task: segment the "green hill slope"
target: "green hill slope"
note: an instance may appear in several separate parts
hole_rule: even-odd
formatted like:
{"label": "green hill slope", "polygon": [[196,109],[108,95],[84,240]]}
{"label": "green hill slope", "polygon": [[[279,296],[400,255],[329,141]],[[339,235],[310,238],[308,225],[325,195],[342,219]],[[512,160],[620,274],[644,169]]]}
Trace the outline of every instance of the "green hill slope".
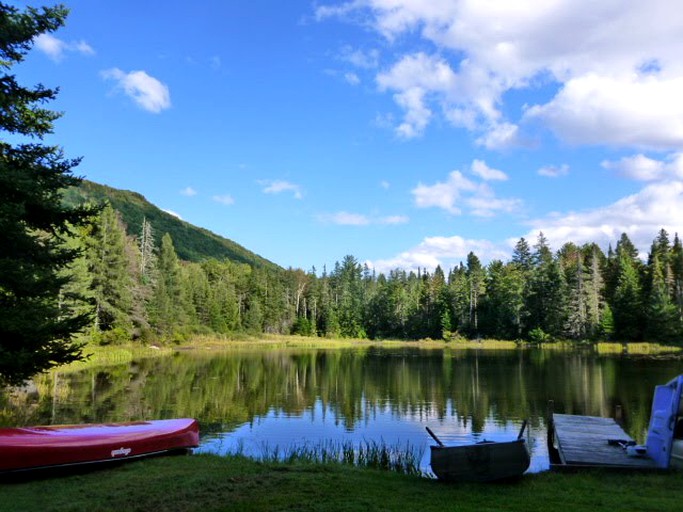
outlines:
{"label": "green hill slope", "polygon": [[280,268],[275,264],[232,241],[219,236],[205,229],[197,227],[169,214],[147,201],[141,194],[117,189],[85,180],[79,187],[68,189],[64,195],[65,202],[72,205],[88,202],[100,203],[108,200],[114,209],[119,211],[130,235],[138,236],[144,216],[151,224],[158,244],[165,233],[169,233],[173,240],[176,251],[180,259],[197,262],[210,258],[225,259],[261,267]]}

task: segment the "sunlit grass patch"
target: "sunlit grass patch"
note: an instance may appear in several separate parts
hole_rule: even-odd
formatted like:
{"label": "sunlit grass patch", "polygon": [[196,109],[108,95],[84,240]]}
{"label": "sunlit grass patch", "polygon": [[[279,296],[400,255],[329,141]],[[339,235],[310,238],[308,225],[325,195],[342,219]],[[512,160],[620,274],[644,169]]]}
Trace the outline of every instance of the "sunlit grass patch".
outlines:
{"label": "sunlit grass patch", "polygon": [[633,355],[652,355],[683,352],[683,347],[678,347],[661,345],[657,343],[625,343],[603,342],[596,345],[596,349],[599,354],[619,354],[623,353]]}

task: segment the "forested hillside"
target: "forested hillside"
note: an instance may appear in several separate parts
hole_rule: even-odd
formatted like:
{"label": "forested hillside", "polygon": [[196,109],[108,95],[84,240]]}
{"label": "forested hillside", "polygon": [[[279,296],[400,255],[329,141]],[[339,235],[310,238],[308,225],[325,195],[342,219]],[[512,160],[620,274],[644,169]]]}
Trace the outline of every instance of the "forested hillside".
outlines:
{"label": "forested hillside", "polygon": [[554,253],[541,233],[533,246],[520,238],[509,261],[494,260],[485,266],[474,252],[456,268],[410,271],[399,269],[379,275],[349,255],[322,273],[237,262],[226,257],[187,261],[177,255],[174,236],[145,214],[136,230],[127,229],[121,213],[107,205],[92,228],[84,230],[72,242],[85,250],[73,271],[78,278],[71,289],[65,290],[64,298],[77,294],[88,296],[96,311],[91,333],[104,344],[134,337],[146,340],[186,338],[194,333],[277,333],[332,337],[419,339],[426,338],[451,340],[482,337],[540,342],[563,339],[574,340],[661,341],[679,344],[683,330],[683,247],[677,234],[672,241],[665,230],[655,236],[647,260],[643,260],[625,233],[606,254],[595,244],[576,245],[569,242]]}
{"label": "forested hillside", "polygon": [[84,180],[79,186],[65,190],[64,199],[68,205],[77,205],[85,202],[102,203],[107,201],[119,212],[129,235],[136,236],[140,233],[144,219],[152,224],[157,232],[169,234],[173,239],[177,254],[182,260],[198,262],[210,258],[227,259],[236,262],[259,266],[276,267],[273,263],[257,255],[234,242],[219,236],[205,229],[194,226],[162,210],[149,202],[139,193],[117,189]]}

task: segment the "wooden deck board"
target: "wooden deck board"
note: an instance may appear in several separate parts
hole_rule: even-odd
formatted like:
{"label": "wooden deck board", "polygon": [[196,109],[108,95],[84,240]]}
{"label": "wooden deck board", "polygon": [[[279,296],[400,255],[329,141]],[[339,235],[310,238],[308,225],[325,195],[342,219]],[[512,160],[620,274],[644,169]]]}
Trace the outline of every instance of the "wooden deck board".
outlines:
{"label": "wooden deck board", "polygon": [[567,465],[613,467],[656,468],[653,460],[643,457],[628,457],[623,447],[608,444],[609,439],[616,439],[628,441],[633,441],[614,420],[610,418],[557,414],[552,414],[555,441],[561,461]]}

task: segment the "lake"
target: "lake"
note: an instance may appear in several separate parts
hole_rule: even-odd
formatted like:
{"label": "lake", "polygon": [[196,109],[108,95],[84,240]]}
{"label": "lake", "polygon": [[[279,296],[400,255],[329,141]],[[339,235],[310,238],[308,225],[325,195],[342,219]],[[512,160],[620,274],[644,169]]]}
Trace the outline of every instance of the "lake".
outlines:
{"label": "lake", "polygon": [[53,372],[36,378],[29,386],[0,397],[0,423],[7,426],[158,419],[177,417],[198,418],[202,434],[200,452],[224,453],[240,451],[253,457],[298,446],[320,446],[329,443],[380,443],[402,447],[410,446],[421,459],[421,468],[428,471],[430,439],[424,428],[428,426],[447,444],[516,438],[523,419],[528,419],[533,471],[548,469],[545,416],[549,399],[554,401],[555,412],[614,417],[617,406],[621,408],[626,431],[639,442],[644,442],[654,387],[683,373],[681,357],[612,355],[600,355],[591,350],[575,351],[530,349],[510,350],[476,350],[400,348],[292,349],[266,348],[238,348],[222,351],[179,351],[172,356],[140,359],[127,364],[102,367],[76,372]]}

